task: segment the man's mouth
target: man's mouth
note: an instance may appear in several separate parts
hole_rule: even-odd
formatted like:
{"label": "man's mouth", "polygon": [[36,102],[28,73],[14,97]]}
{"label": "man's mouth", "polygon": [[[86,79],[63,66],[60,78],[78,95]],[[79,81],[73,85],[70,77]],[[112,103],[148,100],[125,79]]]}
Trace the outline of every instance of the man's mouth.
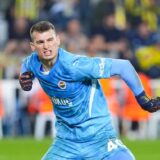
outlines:
{"label": "man's mouth", "polygon": [[49,50],[43,52],[45,56],[50,56],[51,55],[51,51]]}

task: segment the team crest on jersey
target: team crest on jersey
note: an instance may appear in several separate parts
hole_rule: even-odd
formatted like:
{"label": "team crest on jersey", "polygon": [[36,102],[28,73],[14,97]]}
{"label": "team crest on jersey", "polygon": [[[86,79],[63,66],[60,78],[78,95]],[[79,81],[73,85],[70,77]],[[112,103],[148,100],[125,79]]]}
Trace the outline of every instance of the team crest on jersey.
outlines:
{"label": "team crest on jersey", "polygon": [[58,87],[62,89],[66,89],[66,82],[62,81],[59,81],[58,83]]}

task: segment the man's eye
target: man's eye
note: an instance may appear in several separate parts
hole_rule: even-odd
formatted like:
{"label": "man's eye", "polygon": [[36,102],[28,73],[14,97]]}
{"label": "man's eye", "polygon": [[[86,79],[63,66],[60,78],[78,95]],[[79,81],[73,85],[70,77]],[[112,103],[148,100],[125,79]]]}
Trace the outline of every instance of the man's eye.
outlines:
{"label": "man's eye", "polygon": [[49,42],[54,40],[52,39],[54,38],[52,38],[48,39]]}
{"label": "man's eye", "polygon": [[44,42],[42,41],[38,41],[37,44],[42,44]]}

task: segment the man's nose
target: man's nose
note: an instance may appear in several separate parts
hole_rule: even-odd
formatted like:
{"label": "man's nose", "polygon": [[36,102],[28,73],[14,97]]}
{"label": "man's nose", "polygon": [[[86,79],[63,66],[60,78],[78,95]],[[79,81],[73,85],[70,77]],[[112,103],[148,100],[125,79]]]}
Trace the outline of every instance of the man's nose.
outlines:
{"label": "man's nose", "polygon": [[43,48],[47,49],[48,47],[48,43],[46,42],[43,43]]}

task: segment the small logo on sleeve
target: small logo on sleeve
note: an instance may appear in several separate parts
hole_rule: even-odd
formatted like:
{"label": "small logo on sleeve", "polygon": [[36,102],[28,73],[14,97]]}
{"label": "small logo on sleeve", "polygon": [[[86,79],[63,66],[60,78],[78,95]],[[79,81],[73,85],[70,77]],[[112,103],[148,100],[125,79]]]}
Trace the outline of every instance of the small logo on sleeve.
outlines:
{"label": "small logo on sleeve", "polygon": [[102,76],[103,76],[105,69],[105,59],[103,58],[100,59],[99,68],[99,75]]}
{"label": "small logo on sleeve", "polygon": [[59,81],[58,83],[58,87],[62,89],[66,89],[66,82],[62,81]]}

